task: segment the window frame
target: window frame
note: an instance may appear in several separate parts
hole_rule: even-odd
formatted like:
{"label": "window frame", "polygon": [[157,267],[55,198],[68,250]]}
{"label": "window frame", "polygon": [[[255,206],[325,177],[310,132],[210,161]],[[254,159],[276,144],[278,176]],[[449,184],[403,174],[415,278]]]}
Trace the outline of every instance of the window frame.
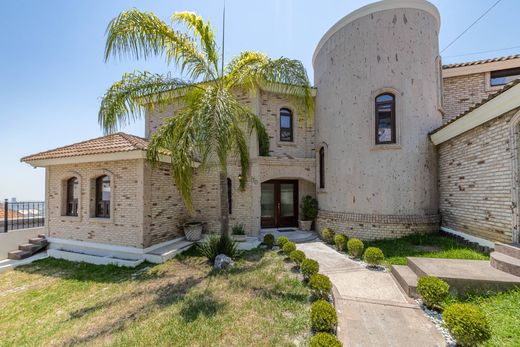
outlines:
{"label": "window frame", "polygon": [[[504,83],[497,84],[493,84],[493,79],[496,78],[500,78],[514,76],[518,76],[518,77],[514,79],[520,79],[520,67],[516,67],[514,68],[502,69],[498,70],[494,70],[489,72],[489,86],[492,88],[499,88],[504,86],[511,82],[511,81]],[[493,77],[494,74],[499,74],[499,75],[503,74],[504,76]]]}
{"label": "window frame", "polygon": [[66,189],[65,210],[65,216],[72,217],[79,217],[79,191],[78,193],[78,197],[74,199],[74,185],[76,185],[77,189],[80,189],[79,185],[79,181],[78,177],[74,176],[66,180],[66,186],[65,184]]}
{"label": "window frame", "polygon": [[319,151],[319,189],[325,189],[325,150],[324,146],[322,146]]}
{"label": "window frame", "polygon": [[[95,195],[94,218],[102,218],[111,219],[111,211],[112,189],[112,181],[109,175],[104,174],[100,176],[95,179]],[[103,197],[102,185],[105,183],[105,179],[107,180],[110,188],[110,195],[109,200],[104,200]]]}
{"label": "window frame", "polygon": [[[284,107],[279,109],[279,141],[285,143],[293,143],[295,138],[294,133],[294,115],[292,110],[286,107]],[[286,113],[283,116],[287,116],[288,114],[290,121],[290,126],[289,128],[283,127],[282,126],[282,113]],[[289,129],[290,133],[290,138],[289,140],[282,138],[282,129]]]}
{"label": "window frame", "polygon": [[228,177],[226,181],[227,181],[227,186],[228,210],[228,214],[231,215],[232,213],[232,182],[231,178]]}
{"label": "window frame", "polygon": [[[375,129],[374,127],[375,143],[377,145],[392,145],[397,144],[396,123],[396,98],[394,93],[390,92],[383,92],[376,95],[374,99],[374,119]],[[390,118],[391,122],[391,137],[390,141],[380,141],[378,131],[379,133],[379,116],[378,107],[384,105],[391,105],[391,114]],[[391,101],[377,101],[378,98],[385,95],[393,97]]]}

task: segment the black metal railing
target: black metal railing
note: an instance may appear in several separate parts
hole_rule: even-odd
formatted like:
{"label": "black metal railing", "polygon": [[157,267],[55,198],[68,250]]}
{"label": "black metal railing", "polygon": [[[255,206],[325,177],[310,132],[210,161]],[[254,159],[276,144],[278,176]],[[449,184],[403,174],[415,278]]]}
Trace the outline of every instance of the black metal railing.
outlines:
{"label": "black metal railing", "polygon": [[3,219],[3,231],[6,232],[13,230],[32,228],[44,226],[45,216],[45,202],[9,202],[5,198],[2,217]]}

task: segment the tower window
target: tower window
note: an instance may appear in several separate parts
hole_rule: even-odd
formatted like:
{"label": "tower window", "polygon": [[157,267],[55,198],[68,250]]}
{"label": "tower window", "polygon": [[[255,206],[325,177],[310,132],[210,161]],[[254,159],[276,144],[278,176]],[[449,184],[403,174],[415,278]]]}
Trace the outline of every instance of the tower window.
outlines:
{"label": "tower window", "polygon": [[324,147],[321,147],[319,151],[319,186],[321,189],[325,188],[325,154]]}
{"label": "tower window", "polygon": [[391,144],[396,143],[395,118],[395,98],[393,94],[385,93],[376,97],[375,102],[375,130],[376,144]]}
{"label": "tower window", "polygon": [[292,142],[293,140],[293,115],[291,110],[285,108],[281,108],[283,109],[280,109],[280,141],[288,142]]}

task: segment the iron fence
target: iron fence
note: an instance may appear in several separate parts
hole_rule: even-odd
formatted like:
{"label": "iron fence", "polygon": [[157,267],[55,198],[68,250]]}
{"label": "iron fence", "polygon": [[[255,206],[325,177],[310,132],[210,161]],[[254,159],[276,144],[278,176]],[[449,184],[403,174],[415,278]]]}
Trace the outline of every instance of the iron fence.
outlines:
{"label": "iron fence", "polygon": [[34,202],[9,202],[5,199],[3,211],[3,231],[7,232],[11,230],[25,229],[44,226],[45,218],[45,203],[36,201]]}

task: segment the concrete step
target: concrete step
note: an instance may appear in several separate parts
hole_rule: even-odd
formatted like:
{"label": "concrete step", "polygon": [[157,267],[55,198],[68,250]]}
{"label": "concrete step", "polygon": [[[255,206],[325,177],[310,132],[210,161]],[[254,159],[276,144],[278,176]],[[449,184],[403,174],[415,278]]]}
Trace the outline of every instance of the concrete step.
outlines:
{"label": "concrete step", "polygon": [[496,243],[495,246],[495,251],[509,256],[518,259],[520,259],[520,245],[516,244],[513,245],[501,243]]}
{"label": "concrete step", "polygon": [[27,244],[23,244],[18,246],[18,249],[23,251],[27,251],[33,253],[34,253],[39,250],[42,246],[40,245],[28,243]]}
{"label": "concrete step", "polygon": [[45,238],[37,237],[38,238],[33,238],[29,239],[29,243],[31,244],[40,245],[47,245],[48,243],[48,242]]}
{"label": "concrete step", "polygon": [[14,251],[8,252],[8,259],[19,260],[27,258],[31,256],[32,254],[32,253],[28,251],[16,250]]}
{"label": "concrete step", "polygon": [[506,254],[495,251],[491,253],[490,258],[490,263],[492,267],[504,272],[520,277],[520,259],[510,256]]}
{"label": "concrete step", "polygon": [[403,265],[393,265],[391,272],[394,277],[399,284],[403,289],[408,296],[414,298],[418,298],[419,296],[417,293],[417,285],[418,277],[414,271],[410,267]]}
{"label": "concrete step", "polygon": [[407,266],[414,272],[417,277],[421,277],[429,275],[425,272],[425,271],[421,269],[420,265],[416,263],[416,260],[420,260],[420,259],[412,257],[407,257]]}

